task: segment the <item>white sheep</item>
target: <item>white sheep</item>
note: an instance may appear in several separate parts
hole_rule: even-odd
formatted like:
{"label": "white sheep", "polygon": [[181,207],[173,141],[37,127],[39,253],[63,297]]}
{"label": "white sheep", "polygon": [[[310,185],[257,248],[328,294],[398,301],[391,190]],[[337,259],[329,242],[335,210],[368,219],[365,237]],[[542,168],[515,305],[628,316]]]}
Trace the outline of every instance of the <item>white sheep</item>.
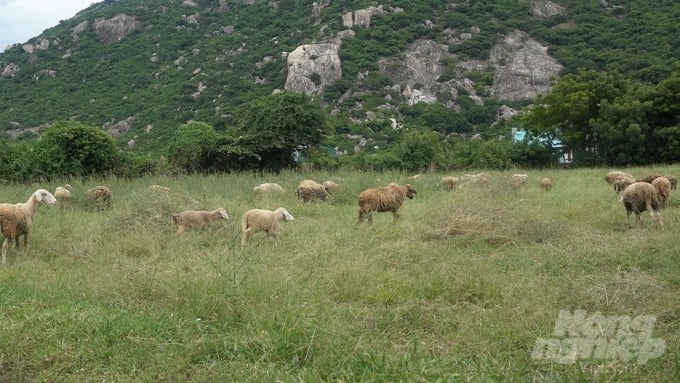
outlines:
{"label": "white sheep", "polygon": [[254,194],[257,195],[269,194],[280,193],[282,194],[286,192],[285,191],[282,186],[281,186],[277,183],[263,183],[259,185],[254,187],[253,190]]}
{"label": "white sheep", "polygon": [[229,220],[229,217],[225,208],[221,207],[212,211],[201,211],[189,210],[174,214],[172,214],[172,222],[176,228],[176,233],[183,233],[187,228],[198,227],[204,229],[213,222],[219,219]]}
{"label": "white sheep", "polygon": [[323,187],[329,195],[333,195],[334,194],[338,191],[340,187],[336,182],[330,180],[326,180],[322,185]]}
{"label": "white sheep", "polygon": [[650,183],[644,182],[635,182],[622,191],[620,200],[622,201],[627,213],[628,226],[631,227],[630,220],[631,213],[635,213],[636,217],[636,226],[639,228],[641,224],[641,215],[646,209],[651,216],[657,216],[662,229],[663,229],[663,223],[660,214],[661,205],[655,188]]}
{"label": "white sheep", "polygon": [[605,176],[605,181],[610,185],[614,184],[615,180],[620,176],[625,176],[631,178],[635,181],[635,177],[628,173],[619,171],[609,171]]}
{"label": "white sheep", "polygon": [[153,192],[164,193],[168,193],[170,192],[170,188],[168,187],[155,184],[153,184],[148,187],[149,192],[150,191]]}
{"label": "white sheep", "polygon": [[256,232],[262,231],[266,232],[267,237],[271,239],[276,238],[276,230],[280,221],[293,221],[294,217],[283,207],[280,207],[273,211],[262,209],[251,209],[244,213],[242,220],[242,235],[241,246],[245,245],[251,235]]}
{"label": "white sheep", "polygon": [[526,174],[514,174],[511,176],[511,180],[513,184],[513,186],[518,187],[522,186],[527,184],[528,180],[528,175]]}
{"label": "white sheep", "polygon": [[61,186],[56,187],[55,190],[54,194],[53,194],[58,201],[62,201],[62,202],[71,198],[73,189],[72,188],[70,184],[65,184],[63,187]]}
{"label": "white sheep", "polygon": [[439,182],[440,187],[447,191],[450,191],[456,188],[461,182],[461,178],[454,176],[444,176]]}
{"label": "white sheep", "polygon": [[399,217],[398,211],[407,196],[410,200],[418,193],[411,184],[400,185],[396,183],[391,183],[384,187],[367,189],[361,192],[358,196],[359,211],[357,225],[364,221],[363,220],[368,219],[369,226],[373,221],[372,216],[372,212],[392,212],[395,223]]}
{"label": "white sheep", "polygon": [[27,244],[29,232],[32,225],[33,217],[37,211],[38,207],[43,204],[53,206],[57,204],[57,200],[55,196],[45,189],[37,189],[25,203],[19,203],[15,204],[5,203],[0,204],[0,231],[4,237],[4,241],[2,247],[2,263],[6,263],[6,255],[13,239],[15,242],[15,247],[19,248],[19,238],[23,235],[24,249],[26,253],[28,248]]}

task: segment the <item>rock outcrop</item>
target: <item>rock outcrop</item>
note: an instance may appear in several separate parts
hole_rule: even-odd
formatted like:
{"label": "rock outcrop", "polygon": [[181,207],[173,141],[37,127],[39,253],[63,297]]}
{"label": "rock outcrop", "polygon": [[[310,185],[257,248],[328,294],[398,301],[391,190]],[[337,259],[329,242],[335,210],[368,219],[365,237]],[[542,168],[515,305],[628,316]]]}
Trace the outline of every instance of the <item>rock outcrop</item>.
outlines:
{"label": "rock outcrop", "polygon": [[339,44],[329,43],[324,43],[320,44],[311,44],[299,46],[287,56],[288,75],[284,89],[307,94],[314,94],[319,93],[324,86],[331,84],[342,77],[341,62],[338,52],[339,48]]}
{"label": "rock outcrop", "polygon": [[500,99],[512,101],[531,99],[540,94],[550,93],[552,79],[558,76],[563,67],[547,53],[548,48],[540,44],[521,31],[516,31],[509,34],[491,50],[490,61],[495,70],[494,80],[492,88],[494,95]]}
{"label": "rock outcrop", "polygon": [[110,19],[99,19],[95,20],[94,25],[95,32],[99,40],[105,43],[110,44],[116,43],[126,37],[136,29],[138,23],[134,17],[123,14],[119,14]]}

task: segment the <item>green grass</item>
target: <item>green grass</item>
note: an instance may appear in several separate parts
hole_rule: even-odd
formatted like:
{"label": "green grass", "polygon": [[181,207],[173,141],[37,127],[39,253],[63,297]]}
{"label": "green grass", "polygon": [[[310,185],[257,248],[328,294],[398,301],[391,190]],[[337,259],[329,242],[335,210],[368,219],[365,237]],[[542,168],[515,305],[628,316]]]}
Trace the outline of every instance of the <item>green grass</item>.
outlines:
{"label": "green grass", "polygon": [[[530,183],[520,190],[509,187],[510,172],[492,172],[492,183],[482,188],[465,187],[448,193],[436,187],[443,174],[425,174],[413,183],[419,195],[403,204],[397,224],[389,213],[375,214],[373,226],[357,225],[356,195],[363,189],[408,180],[404,173],[286,173],[256,176],[245,174],[76,181],[67,180],[77,192],[73,201],[55,208],[42,207],[35,217],[27,255],[12,248],[6,265],[0,267],[0,382],[29,381],[91,382],[280,381],[565,382],[680,381],[680,294],[680,233],[677,194],[662,214],[665,232],[645,212],[642,229],[628,229],[624,207],[604,180],[605,169],[529,171]],[[551,337],[559,311],[577,309],[613,315],[655,315],[654,337],[667,342],[664,354],[643,364],[618,360],[584,359],[570,365],[531,359],[535,339]],[[296,219],[280,226],[278,241],[269,241],[259,232],[244,249],[240,247],[240,217],[247,209],[286,207]],[[177,236],[171,225],[170,214],[187,209],[214,209],[225,206],[231,220],[218,222],[205,231],[190,231]],[[304,205],[292,195],[298,181],[335,179],[343,188],[331,201]],[[113,190],[112,208],[100,212],[83,204],[84,189],[103,183]],[[0,192],[2,202],[22,202],[38,187],[55,188],[51,185],[5,186]],[[252,187],[262,182],[278,182],[288,191],[284,196],[254,197]],[[680,175],[680,167],[626,169],[639,177],[653,170]],[[549,175],[555,184],[551,192],[540,191],[538,179]],[[148,192],[146,187],[154,183],[171,187],[169,195]]]}

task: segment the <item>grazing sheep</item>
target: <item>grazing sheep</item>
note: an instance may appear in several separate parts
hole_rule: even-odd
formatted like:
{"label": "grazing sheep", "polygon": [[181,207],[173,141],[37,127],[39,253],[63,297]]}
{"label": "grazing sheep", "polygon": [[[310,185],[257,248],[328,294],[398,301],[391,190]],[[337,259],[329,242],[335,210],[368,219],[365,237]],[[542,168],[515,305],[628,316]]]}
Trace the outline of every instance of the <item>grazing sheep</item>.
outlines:
{"label": "grazing sheep", "polygon": [[358,196],[359,211],[357,225],[367,218],[369,225],[372,224],[372,212],[392,212],[394,221],[397,221],[399,217],[398,211],[406,197],[411,199],[418,193],[410,184],[400,185],[395,183],[391,183],[383,188],[373,188],[362,191]]}
{"label": "grazing sheep", "polygon": [[659,211],[661,207],[656,190],[652,185],[646,182],[635,182],[626,188],[621,194],[621,200],[627,212],[628,225],[631,229],[630,218],[631,213],[635,213],[636,217],[636,224],[637,228],[640,228],[641,222],[641,213],[647,210],[651,216],[657,216],[662,229],[663,229],[663,224]]}
{"label": "grazing sheep", "polygon": [[483,172],[474,175],[466,174],[461,177],[462,180],[465,181],[463,185],[479,186],[488,184],[491,179],[490,173]]}
{"label": "grazing sheep", "polygon": [[628,173],[623,172],[619,171],[610,171],[605,175],[605,179],[608,184],[610,185],[614,184],[615,180],[620,176],[626,176],[635,179],[633,176]]}
{"label": "grazing sheep", "polygon": [[212,211],[195,211],[191,210],[178,213],[172,215],[172,222],[176,228],[176,233],[183,233],[187,228],[198,227],[204,229],[213,222],[219,219],[229,220],[229,218],[225,208],[222,207]]}
{"label": "grazing sheep", "polygon": [[636,181],[632,176],[625,174],[617,176],[613,182],[613,186],[616,193],[619,194],[629,186],[632,184],[636,182]]}
{"label": "grazing sheep", "polygon": [[459,177],[453,176],[446,176],[441,179],[439,183],[440,187],[447,191],[450,191],[454,189],[460,184],[461,180]]}
{"label": "grazing sheep", "polygon": [[676,177],[672,175],[664,175],[664,177],[670,181],[671,185],[671,190],[676,190],[677,188],[677,181],[678,181],[677,177]]}
{"label": "grazing sheep", "polygon": [[170,192],[170,188],[168,187],[155,184],[148,186],[148,190],[153,192],[168,193]]}
{"label": "grazing sheep", "polygon": [[330,180],[326,180],[322,185],[329,195],[333,195],[334,194],[339,190],[339,185],[335,182]]}
{"label": "grazing sheep", "polygon": [[6,256],[13,239],[15,242],[15,247],[19,248],[20,236],[23,236],[24,249],[27,253],[27,242],[30,229],[32,225],[33,217],[37,211],[38,207],[43,204],[53,206],[57,204],[57,200],[55,196],[45,189],[37,189],[25,203],[19,203],[15,204],[5,203],[0,204],[0,231],[4,237],[4,241],[2,247],[2,263],[6,263]]}
{"label": "grazing sheep", "polygon": [[304,202],[306,203],[321,200],[325,200],[329,197],[329,193],[324,187],[324,186],[312,180],[302,180],[296,190],[296,196]]}
{"label": "grazing sheep", "polygon": [[242,216],[242,235],[241,246],[244,246],[252,233],[262,231],[266,232],[267,237],[271,239],[276,239],[276,230],[280,221],[293,221],[294,217],[283,207],[280,207],[274,211],[261,209],[250,209]]}
{"label": "grazing sheep", "polygon": [[651,181],[651,185],[655,188],[661,207],[665,207],[671,191],[671,182],[666,178],[662,176],[656,178]]}
{"label": "grazing sheep", "polygon": [[94,205],[99,208],[109,207],[111,203],[111,191],[108,187],[99,185],[93,188],[87,190],[86,193],[87,200]]}
{"label": "grazing sheep", "polygon": [[58,201],[62,201],[62,202],[71,198],[73,189],[72,189],[71,185],[67,184],[66,183],[63,187],[61,186],[56,187],[55,190],[54,194],[53,194]]}
{"label": "grazing sheep", "polygon": [[253,190],[254,194],[257,195],[271,194],[280,193],[285,193],[285,190],[277,183],[263,183],[259,185],[254,187]]}
{"label": "grazing sheep", "polygon": [[659,177],[662,177],[662,174],[658,173],[652,173],[648,175],[639,180],[641,182],[645,182],[650,183],[655,179]]}
{"label": "grazing sheep", "polygon": [[552,180],[549,178],[545,177],[541,179],[540,184],[541,189],[547,191],[551,191],[552,185]]}
{"label": "grazing sheep", "polygon": [[513,186],[518,187],[526,185],[528,181],[528,175],[526,174],[514,174],[511,176],[511,180],[513,184]]}

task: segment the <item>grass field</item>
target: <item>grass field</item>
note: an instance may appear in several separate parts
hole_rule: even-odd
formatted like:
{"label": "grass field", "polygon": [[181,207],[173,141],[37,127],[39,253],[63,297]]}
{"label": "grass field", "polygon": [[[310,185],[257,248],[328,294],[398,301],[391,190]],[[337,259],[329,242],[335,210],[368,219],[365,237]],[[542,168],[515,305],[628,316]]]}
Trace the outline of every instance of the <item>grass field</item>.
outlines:
{"label": "grass field", "polygon": [[[42,207],[35,217],[27,255],[12,248],[7,263],[0,268],[0,382],[275,382],[396,382],[680,382],[680,205],[677,193],[662,214],[665,230],[644,212],[642,229],[628,229],[624,207],[604,180],[605,169],[528,171],[530,184],[518,190],[509,186],[510,172],[492,172],[492,182],[485,187],[443,191],[436,186],[443,174],[426,174],[413,182],[419,196],[403,203],[400,222],[393,223],[390,213],[375,214],[373,226],[357,225],[356,194],[365,188],[409,181],[404,173],[286,173],[254,176],[249,174],[71,181],[77,198],[59,207]],[[585,353],[572,364],[534,353],[536,341],[559,337],[555,332],[560,312],[579,310],[608,317],[653,318],[651,337],[666,343],[664,349],[648,360]],[[240,216],[252,207],[272,209],[284,205],[296,219],[281,225],[278,240],[272,242],[257,233],[245,248],[240,247]],[[174,234],[170,214],[187,209],[212,209],[225,206],[231,220],[218,222],[207,230]],[[296,184],[306,178],[337,181],[343,188],[330,202],[304,204],[293,197]],[[113,207],[100,212],[83,205],[84,189],[103,183],[113,189]],[[54,190],[54,184],[2,186],[0,202],[23,202],[38,186]],[[284,196],[254,197],[252,187],[262,182],[278,182],[288,191]],[[626,169],[638,177],[653,171],[680,175],[680,167]],[[168,185],[173,191],[167,195],[146,191],[148,184]],[[547,175],[555,182],[552,192],[540,191],[538,180]],[[612,336],[597,339],[616,342],[622,337]]]}

